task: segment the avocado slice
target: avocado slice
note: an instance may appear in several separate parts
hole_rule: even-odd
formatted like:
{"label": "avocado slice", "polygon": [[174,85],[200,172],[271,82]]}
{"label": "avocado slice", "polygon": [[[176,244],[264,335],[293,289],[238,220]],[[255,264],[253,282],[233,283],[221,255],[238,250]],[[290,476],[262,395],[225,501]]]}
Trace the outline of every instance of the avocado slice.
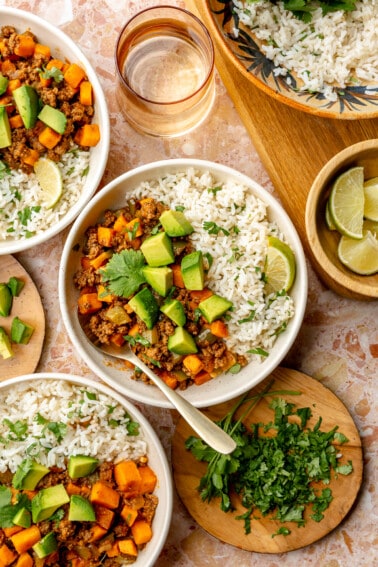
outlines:
{"label": "avocado slice", "polygon": [[3,283],[0,283],[0,316],[7,317],[10,313],[12,307],[13,297],[11,292],[7,284]]}
{"label": "avocado slice", "polygon": [[178,237],[185,236],[190,234],[195,230],[191,224],[185,216],[183,212],[174,210],[167,210],[162,213],[159,219],[166,233],[171,237]]}
{"label": "avocado slice", "polygon": [[159,314],[159,306],[155,298],[150,290],[146,287],[140,290],[129,302],[128,304],[142,321],[145,323],[148,329],[152,329],[157,321]]}
{"label": "avocado slice", "polygon": [[68,517],[69,521],[83,521],[94,522],[96,521],[96,517],[94,509],[91,503],[85,498],[79,495],[72,495],[70,500],[69,513]]}
{"label": "avocado slice", "polygon": [[5,148],[10,146],[12,142],[12,137],[10,125],[8,115],[5,107],[0,105],[0,149]]}
{"label": "avocado slice", "polygon": [[58,543],[55,536],[54,532],[49,532],[38,542],[31,547],[39,559],[46,557],[56,551],[58,547]]}
{"label": "avocado slice", "polygon": [[176,299],[172,299],[165,302],[159,309],[177,325],[181,327],[185,325],[186,321],[186,317],[183,305],[180,301]]}
{"label": "avocado slice", "polygon": [[25,284],[26,283],[22,280],[14,276],[13,276],[8,280],[7,285],[10,290],[13,297],[18,296],[21,292]]}
{"label": "avocado slice", "polygon": [[31,502],[32,517],[33,523],[37,523],[46,519],[53,515],[56,510],[70,501],[70,499],[63,484],[59,484],[40,490],[33,498]]}
{"label": "avocado slice", "polygon": [[191,290],[202,290],[204,287],[204,274],[203,257],[201,251],[196,251],[183,257],[181,263],[181,270],[182,276],[186,289]]}
{"label": "avocado slice", "polygon": [[173,273],[170,267],[165,266],[159,267],[145,266],[142,270],[144,276],[148,284],[160,295],[164,297],[167,295],[173,284]]}
{"label": "avocado slice", "polygon": [[140,248],[149,266],[158,267],[167,265],[174,262],[174,258],[175,260],[172,243],[168,235],[164,232],[160,232],[147,238],[143,242]]}
{"label": "avocado slice", "polygon": [[27,528],[31,526],[31,515],[30,511],[27,508],[23,507],[22,508],[18,510],[14,517],[12,519],[13,524],[20,526],[24,528]]}
{"label": "avocado slice", "polygon": [[18,111],[23,121],[25,128],[33,128],[37,120],[39,107],[39,101],[37,93],[35,89],[29,85],[22,85],[13,91],[13,97]]}
{"label": "avocado slice", "polygon": [[64,134],[66,127],[67,119],[64,113],[57,109],[46,104],[38,114],[38,119],[48,126],[53,130],[60,134]]}
{"label": "avocado slice", "polygon": [[1,355],[3,359],[8,359],[13,357],[14,355],[9,337],[7,333],[3,327],[0,327],[0,355]]}
{"label": "avocado slice", "polygon": [[215,294],[200,302],[198,306],[202,314],[209,323],[213,322],[214,320],[218,319],[229,309],[233,306],[232,302],[218,295]]}
{"label": "avocado slice", "polygon": [[6,91],[8,86],[9,80],[9,79],[0,73],[0,95],[4,94]]}
{"label": "avocado slice", "polygon": [[11,340],[16,343],[21,344],[28,344],[31,337],[34,331],[34,327],[23,321],[17,316],[13,318],[11,326]]}
{"label": "avocado slice", "polygon": [[49,468],[42,465],[30,458],[26,458],[21,462],[16,471],[14,475],[12,483],[14,488],[22,490],[34,490],[39,482],[46,474],[50,472]]}
{"label": "avocado slice", "polygon": [[182,327],[176,327],[174,334],[168,337],[168,350],[176,354],[184,355],[189,354],[195,354],[198,350],[195,341],[193,337],[187,330]]}
{"label": "avocado slice", "polygon": [[96,469],[99,463],[99,460],[93,457],[84,455],[76,455],[74,456],[70,456],[68,464],[68,472],[69,476],[73,479],[85,477],[93,473]]}

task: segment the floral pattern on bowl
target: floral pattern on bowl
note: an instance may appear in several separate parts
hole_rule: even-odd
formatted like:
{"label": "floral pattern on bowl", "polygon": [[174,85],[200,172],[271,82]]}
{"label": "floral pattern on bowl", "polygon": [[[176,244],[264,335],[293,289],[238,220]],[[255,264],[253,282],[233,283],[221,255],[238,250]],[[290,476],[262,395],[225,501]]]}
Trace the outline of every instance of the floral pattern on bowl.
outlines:
{"label": "floral pattern on bowl", "polygon": [[[293,73],[288,72],[286,76],[275,74],[276,66],[273,61],[267,58],[261,50],[260,45],[249,28],[241,23],[237,14],[234,10],[232,0],[208,0],[208,8],[217,29],[226,46],[228,54],[242,73],[257,87],[261,89],[267,94],[288,105],[299,110],[322,117],[348,119],[354,119],[373,118],[378,116],[378,85],[370,84],[340,88],[335,87],[336,100],[330,101],[320,92],[298,91],[298,81]],[[238,34],[233,33],[238,28]]]}

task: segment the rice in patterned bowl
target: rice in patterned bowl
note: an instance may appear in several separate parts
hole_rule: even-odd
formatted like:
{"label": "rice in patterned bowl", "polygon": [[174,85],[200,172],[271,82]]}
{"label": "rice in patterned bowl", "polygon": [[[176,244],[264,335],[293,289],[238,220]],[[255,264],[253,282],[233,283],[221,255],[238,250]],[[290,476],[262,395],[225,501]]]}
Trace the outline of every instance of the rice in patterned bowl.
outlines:
{"label": "rice in patterned bowl", "polygon": [[[94,69],[80,49],[66,34],[46,21],[30,13],[12,8],[0,7],[0,30],[2,38],[2,76],[8,84],[4,86],[5,90],[0,97],[0,110],[9,116],[11,141],[2,139],[0,151],[0,255],[19,252],[37,245],[56,235],[73,221],[98,188],[106,166],[109,149],[109,120],[107,106],[102,88]],[[44,106],[52,107],[67,115],[67,125],[72,124],[73,110],[67,110],[68,103],[54,97],[51,92],[57,88],[61,93],[65,87],[64,73],[69,63],[84,71],[82,82],[90,83],[92,91],[92,99],[84,113],[83,121],[88,122],[99,131],[99,141],[93,146],[81,145],[73,140],[80,122],[76,122],[68,141],[67,128],[59,140],[59,133],[54,131],[47,141],[43,140],[46,146],[36,141],[42,131],[51,133],[46,122],[39,119],[29,131],[25,124],[17,122],[20,118],[14,96],[15,89],[27,86],[37,92],[39,109]],[[46,195],[43,191],[34,171],[36,157],[46,158],[58,166],[57,176],[62,179],[62,193],[57,202],[50,207],[46,202]],[[23,38],[29,34],[34,36],[33,53],[27,51],[29,47],[21,42],[21,55],[15,55],[15,36],[9,28],[14,28],[16,35]],[[80,84],[71,91],[76,93],[70,102],[78,108]],[[43,92],[38,83],[41,77],[47,82]],[[33,61],[34,70],[22,75],[22,68],[32,68]],[[63,62],[66,66],[59,70],[59,62]],[[49,148],[55,137],[57,145]],[[43,50],[47,47],[50,55]]]}
{"label": "rice in patterned bowl", "polygon": [[[205,263],[206,283],[212,294],[222,297],[230,308],[223,319],[228,331],[224,340],[218,339],[203,348],[198,339],[208,326],[198,314],[197,303],[192,308],[190,298],[202,293],[190,292],[173,285],[167,297],[183,302],[186,310],[184,329],[193,335],[197,357],[207,364],[213,354],[215,372],[208,371],[209,376],[188,371],[181,356],[176,357],[167,351],[167,335],[176,334],[175,327],[161,311],[154,329],[159,337],[143,341],[143,326],[127,304],[129,299],[117,297],[115,302],[122,303],[129,313],[129,322],[115,334],[122,341],[126,340],[152,368],[166,380],[174,363],[180,375],[180,383],[172,383],[196,407],[210,406],[236,397],[264,379],[279,365],[293,345],[302,323],[307,299],[307,270],[301,242],[291,220],[270,193],[246,176],[231,168],[208,161],[191,159],[174,159],[145,165],[124,174],[105,187],[86,207],[75,222],[66,240],[59,273],[59,294],[62,317],[70,338],[79,354],[95,374],[132,399],[160,407],[170,407],[168,402],[157,388],[138,378],[138,369],[133,373],[122,363],[96,351],[87,338],[79,306],[81,297],[103,272],[84,268],[89,258],[84,257],[93,244],[93,256],[112,258],[112,266],[122,255],[109,248],[104,252],[97,239],[98,226],[114,217],[133,199],[143,207],[153,202],[168,209],[182,212],[193,228],[186,244],[188,250],[201,251]],[[271,292],[265,281],[264,269],[270,237],[284,241],[294,254],[296,269],[295,280],[289,292]],[[112,341],[113,326],[108,322],[108,299],[103,289],[98,296],[99,309],[89,324],[97,342]],[[146,218],[141,223],[149,226],[145,235],[160,231],[160,222]],[[225,352],[231,354],[232,366],[217,364]],[[123,247],[122,234],[115,237],[119,251]],[[123,233],[127,240],[133,231],[127,228]],[[157,297],[160,306],[167,298]],[[140,247],[136,238],[130,246]],[[143,291],[147,284],[143,283],[139,289]],[[177,248],[182,250],[182,240]]]}
{"label": "rice in patterned bowl", "polygon": [[[55,373],[41,373],[22,376],[2,382],[0,386],[0,488],[2,499],[2,514],[0,520],[3,536],[2,542],[15,561],[21,554],[40,562],[48,559],[51,564],[67,565],[71,561],[78,565],[91,561],[91,565],[134,565],[153,566],[163,546],[170,526],[172,505],[172,489],[170,469],[160,441],[149,423],[132,404],[106,386],[77,376]],[[136,470],[140,477],[139,488],[119,484],[119,474],[125,462],[129,464],[129,470]],[[95,515],[90,520],[88,515],[80,521],[72,517],[74,505],[82,505],[83,499]],[[43,499],[52,494],[65,496],[57,501],[56,509],[41,513]],[[150,540],[138,543],[138,534],[135,526],[142,525],[148,521],[150,528]],[[96,487],[105,485],[108,492],[108,500],[100,504]],[[72,466],[76,462],[95,463],[90,471]],[[146,485],[146,471],[152,474],[154,485]],[[115,491],[119,499],[116,505],[110,503]],[[40,470],[39,481],[30,478]],[[12,490],[17,497],[9,500]],[[23,517],[23,521],[16,519],[17,514]],[[31,491],[30,482],[36,483]],[[29,526],[24,520],[29,517]]]}

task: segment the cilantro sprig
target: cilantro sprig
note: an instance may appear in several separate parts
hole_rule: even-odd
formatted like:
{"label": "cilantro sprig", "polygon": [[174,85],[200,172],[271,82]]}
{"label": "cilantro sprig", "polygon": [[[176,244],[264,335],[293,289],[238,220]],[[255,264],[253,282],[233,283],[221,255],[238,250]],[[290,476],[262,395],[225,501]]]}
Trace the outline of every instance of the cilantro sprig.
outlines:
{"label": "cilantro sprig", "polygon": [[[323,15],[340,10],[345,11],[353,11],[356,7],[356,0],[283,0],[284,6],[285,9],[291,11],[298,18],[306,22],[310,22],[312,18],[312,13],[316,8],[321,7]],[[268,0],[272,3],[276,4],[278,0]]]}
{"label": "cilantro sprig", "polygon": [[[225,512],[233,510],[230,495],[232,490],[239,494],[242,504],[247,511],[235,518],[244,521],[245,534],[251,532],[251,518],[270,514],[272,518],[283,523],[291,521],[300,526],[304,525],[304,511],[307,504],[312,506],[311,518],[318,522],[322,520],[325,511],[332,500],[332,490],[328,487],[333,469],[336,478],[338,474],[349,474],[354,470],[351,462],[338,466],[337,449],[331,442],[342,443],[348,441],[344,435],[337,433],[337,427],[327,432],[320,431],[321,417],[312,429],[307,425],[311,415],[311,408],[298,408],[279,396],[300,395],[300,392],[278,391],[270,391],[271,383],[263,392],[252,397],[243,396],[226,415],[217,424],[234,438],[238,445],[231,455],[225,455],[218,453],[201,440],[193,436],[187,439],[185,445],[192,453],[197,460],[208,463],[206,472],[200,480],[198,489],[202,500],[209,501],[218,497],[221,510]],[[251,424],[248,431],[243,422],[260,399],[266,396],[275,396],[269,405],[274,413],[273,421],[265,425],[259,423]],[[246,407],[239,419],[234,420],[235,412],[245,403]],[[291,530],[283,529],[271,535],[288,535]],[[315,489],[312,482],[321,482],[326,486],[322,489]]]}
{"label": "cilantro sprig", "polygon": [[107,283],[107,289],[112,293],[118,296],[127,298],[137,291],[138,287],[146,281],[142,269],[145,264],[145,260],[142,252],[138,250],[129,249],[113,255],[104,268],[99,270],[102,277],[103,281]]}

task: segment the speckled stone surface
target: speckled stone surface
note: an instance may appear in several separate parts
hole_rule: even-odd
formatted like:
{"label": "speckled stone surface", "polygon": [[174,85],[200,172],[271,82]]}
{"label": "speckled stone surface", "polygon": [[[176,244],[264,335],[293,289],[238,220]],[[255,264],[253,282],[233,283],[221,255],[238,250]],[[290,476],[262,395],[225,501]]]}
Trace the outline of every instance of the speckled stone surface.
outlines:
{"label": "speckled stone surface", "polygon": [[[156,567],[221,567],[238,565],[242,567],[296,567],[301,565],[319,567],[371,567],[378,564],[377,500],[376,493],[377,447],[377,409],[375,381],[378,373],[378,302],[358,302],[339,297],[322,285],[309,264],[309,290],[308,305],[300,334],[283,364],[313,376],[335,392],[350,411],[360,432],[364,451],[365,474],[362,488],[352,511],[337,529],[317,543],[301,550],[279,555],[267,555],[246,552],[220,542],[207,534],[188,514],[176,494],[172,526],[166,544]],[[118,32],[129,17],[148,6],[165,3],[184,6],[182,1],[111,0],[0,0],[0,4],[30,11],[56,24],[76,41],[96,69],[106,94],[111,119],[111,144],[109,160],[101,186],[133,167],[160,159],[182,157],[204,158],[231,166],[250,176],[275,195],[274,189],[254,147],[218,75],[216,85],[216,103],[206,122],[191,134],[169,140],[147,138],[132,130],[119,112],[115,97],[114,48]],[[30,273],[40,292],[46,315],[46,335],[43,353],[37,371],[69,372],[97,379],[79,358],[65,331],[60,314],[57,289],[57,280],[60,256],[68,229],[45,244],[16,256]],[[155,428],[169,456],[171,439],[178,414],[172,411],[138,405]]]}

